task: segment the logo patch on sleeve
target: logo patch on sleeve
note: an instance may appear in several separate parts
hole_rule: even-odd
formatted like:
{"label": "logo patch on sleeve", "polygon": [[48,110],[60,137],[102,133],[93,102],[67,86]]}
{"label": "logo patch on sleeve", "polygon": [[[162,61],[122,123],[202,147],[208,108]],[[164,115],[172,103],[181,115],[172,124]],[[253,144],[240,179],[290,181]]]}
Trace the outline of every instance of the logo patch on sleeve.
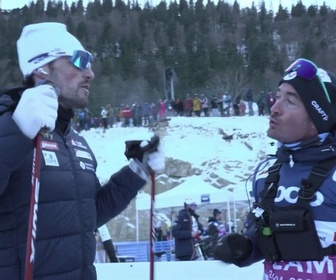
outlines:
{"label": "logo patch on sleeve", "polygon": [[44,158],[45,164],[47,166],[59,166],[59,163],[55,152],[45,151],[43,149],[42,153]]}
{"label": "logo patch on sleeve", "polygon": [[85,151],[79,150],[76,149],[76,151],[75,149],[76,157],[83,158],[87,159],[92,160],[91,154],[90,153]]}
{"label": "logo patch on sleeve", "polygon": [[82,148],[87,149],[87,145],[86,147],[82,142],[74,140],[73,138],[71,141],[71,143],[74,147],[75,146]]}
{"label": "logo patch on sleeve", "polygon": [[41,147],[42,149],[53,150],[59,150],[58,145],[56,142],[48,141],[42,141],[41,143]]}

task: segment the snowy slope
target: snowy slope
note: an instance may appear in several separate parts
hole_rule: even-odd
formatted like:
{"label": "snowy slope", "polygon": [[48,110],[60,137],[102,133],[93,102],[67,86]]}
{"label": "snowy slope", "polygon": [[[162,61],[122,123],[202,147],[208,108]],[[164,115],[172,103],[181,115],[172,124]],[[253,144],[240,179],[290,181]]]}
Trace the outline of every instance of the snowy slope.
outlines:
{"label": "snowy slope", "polygon": [[[245,179],[252,173],[255,166],[267,153],[274,153],[275,149],[271,144],[273,141],[266,136],[266,132],[268,125],[268,118],[255,116],[252,117],[247,116],[243,117],[231,117],[227,118],[219,117],[198,118],[176,117],[172,117],[167,128],[167,133],[162,140],[165,156],[190,162],[193,166],[203,170],[201,177],[210,180],[209,174],[214,171],[219,175],[229,181],[237,184],[237,187],[241,187]],[[97,173],[101,180],[105,180],[127,163],[127,161],[123,153],[125,148],[124,142],[127,140],[142,139],[148,139],[154,134],[150,129],[143,127],[130,128],[114,127],[103,133],[101,129],[80,132],[88,142],[93,150],[99,163]],[[232,136],[232,141],[227,141],[223,139],[223,133]]]}
{"label": "snowy slope", "polygon": [[[166,134],[162,139],[165,156],[190,162],[193,166],[201,169],[203,179],[211,180],[211,174],[215,173],[221,177],[233,183],[234,188],[245,189],[245,181],[253,172],[254,167],[266,154],[275,152],[275,146],[270,144],[274,142],[265,135],[268,125],[268,117],[251,116],[223,118],[219,117],[199,118],[173,117],[170,122]],[[117,171],[128,162],[123,154],[125,147],[124,142],[128,140],[141,139],[148,139],[154,134],[149,128],[130,128],[114,127],[103,133],[101,129],[81,132],[88,142],[95,154],[99,164],[97,173],[101,181],[107,180],[111,174]],[[262,264],[258,263],[247,268],[238,268],[233,265],[226,265],[216,261],[207,261],[203,262],[163,262],[156,265],[156,280],[174,279],[179,280],[189,279],[238,280],[243,279],[258,280],[262,279]],[[125,279],[148,279],[149,263],[130,263],[128,264],[97,264],[98,280],[110,280],[112,276],[114,280]],[[189,277],[174,275],[173,271],[185,271]],[[231,141],[224,140],[223,135],[233,136]]]}

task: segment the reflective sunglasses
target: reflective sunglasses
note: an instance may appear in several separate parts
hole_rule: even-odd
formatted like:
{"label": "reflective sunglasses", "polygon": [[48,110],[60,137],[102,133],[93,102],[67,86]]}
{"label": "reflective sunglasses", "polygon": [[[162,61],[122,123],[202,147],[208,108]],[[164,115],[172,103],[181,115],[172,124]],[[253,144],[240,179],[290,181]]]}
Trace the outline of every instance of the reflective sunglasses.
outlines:
{"label": "reflective sunglasses", "polygon": [[[83,50],[77,50],[73,52],[72,56],[69,56],[69,60],[74,66],[82,71],[86,70],[87,69],[91,69],[91,64],[93,59],[92,55],[88,52]],[[57,51],[53,51],[39,55],[27,61],[37,63],[42,60],[46,59],[46,58],[51,56],[55,57],[68,56],[65,51],[61,51],[55,50]]]}
{"label": "reflective sunglasses", "polygon": [[93,59],[92,55],[88,52],[87,51],[77,50],[78,51],[74,51],[73,55],[69,58],[69,60],[74,66],[82,71],[86,70],[87,69],[91,69],[91,64]]}
{"label": "reflective sunglasses", "polygon": [[318,73],[319,69],[316,65],[316,64],[309,60],[303,58],[299,58],[301,59],[298,59],[289,66],[285,71],[286,75],[292,72],[296,72],[297,76],[298,76],[303,79],[307,80],[311,80],[317,76],[319,80],[325,94],[329,103],[331,103],[330,97],[327,89],[319,74]]}

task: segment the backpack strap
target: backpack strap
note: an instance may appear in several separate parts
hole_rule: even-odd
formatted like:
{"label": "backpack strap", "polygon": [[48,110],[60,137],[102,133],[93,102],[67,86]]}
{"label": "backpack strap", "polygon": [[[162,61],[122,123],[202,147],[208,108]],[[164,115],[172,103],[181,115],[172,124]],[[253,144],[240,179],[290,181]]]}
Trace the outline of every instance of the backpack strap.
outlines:
{"label": "backpack strap", "polygon": [[313,199],[315,193],[329,174],[332,169],[336,164],[336,157],[335,157],[322,161],[318,162],[315,166],[313,166],[312,170],[308,178],[309,179],[302,179],[301,183],[302,187],[299,191],[298,196],[299,200],[309,201]]}
{"label": "backpack strap", "polygon": [[[336,164],[336,157],[334,157],[320,162],[312,168],[312,170],[307,180],[303,179],[301,183],[302,183],[302,187],[298,194],[298,203],[307,203],[307,201],[311,201],[313,198],[315,193],[329,174],[332,169]],[[332,255],[336,255],[336,244],[332,244],[327,247],[322,249],[324,256]]]}
{"label": "backpack strap", "polygon": [[281,167],[281,163],[277,160],[276,161],[268,170],[268,175],[265,180],[265,186],[262,191],[261,190],[260,196],[262,199],[264,205],[268,207],[273,207],[274,203],[274,199],[276,195],[278,187],[279,177],[280,179],[279,172],[279,171]]}
{"label": "backpack strap", "polygon": [[268,186],[269,186],[273,183],[278,183],[279,179],[279,171],[281,167],[281,162],[280,164],[279,160],[275,160],[277,161],[270,167],[269,167],[268,171],[268,175],[265,181],[265,185]]}

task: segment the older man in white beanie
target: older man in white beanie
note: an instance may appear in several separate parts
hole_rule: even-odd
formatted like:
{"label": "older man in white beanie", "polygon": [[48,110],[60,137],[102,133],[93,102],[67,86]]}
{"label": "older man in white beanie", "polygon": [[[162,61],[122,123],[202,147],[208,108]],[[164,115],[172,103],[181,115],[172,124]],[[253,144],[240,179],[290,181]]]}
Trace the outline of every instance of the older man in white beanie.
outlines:
{"label": "older man in white beanie", "polygon": [[[70,127],[74,108],[85,108],[88,104],[89,90],[94,74],[91,68],[92,56],[73,35],[68,32],[63,24],[50,22],[29,25],[24,28],[17,44],[19,63],[26,87],[11,89],[0,97],[0,280],[38,279],[43,280],[96,280],[96,272],[93,264],[95,253],[95,240],[94,231],[124,210],[147,180],[147,175],[164,167],[164,158],[160,150],[158,138],[154,137],[149,141],[133,141],[126,151],[127,158],[131,158],[130,164],[114,174],[105,185],[101,186],[95,173],[97,165],[96,160],[86,141]],[[33,159],[34,149],[41,158],[40,164]],[[32,182],[37,192],[32,194]],[[35,170],[41,171],[39,177]],[[32,169],[34,174],[32,181]],[[27,252],[31,253],[26,257]]]}

